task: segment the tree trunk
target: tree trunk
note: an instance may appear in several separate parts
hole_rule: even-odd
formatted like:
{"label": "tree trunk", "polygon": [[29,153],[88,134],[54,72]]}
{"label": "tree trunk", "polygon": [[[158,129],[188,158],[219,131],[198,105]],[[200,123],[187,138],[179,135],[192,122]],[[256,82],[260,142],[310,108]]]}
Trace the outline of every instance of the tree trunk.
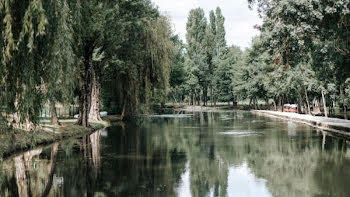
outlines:
{"label": "tree trunk", "polygon": [[89,115],[89,121],[102,121],[100,114],[100,89],[101,89],[99,72],[96,72],[95,69],[92,69],[92,81],[91,100],[91,105]]}
{"label": "tree trunk", "polygon": [[210,98],[211,108],[213,105],[213,90],[211,85],[210,87]]}
{"label": "tree trunk", "polygon": [[206,86],[203,90],[203,98],[204,106],[208,105],[207,104],[207,88]]}
{"label": "tree trunk", "polygon": [[256,99],[254,96],[253,101],[253,102],[255,110],[257,110],[257,106]]}
{"label": "tree trunk", "polygon": [[91,44],[86,44],[85,48],[84,49],[84,55],[83,68],[81,72],[82,88],[81,86],[79,109],[79,115],[78,119],[77,124],[82,126],[85,127],[90,127],[89,120],[89,115],[91,104],[91,91],[92,87],[91,76],[91,72],[92,67],[91,62],[93,50],[93,46],[89,45]]}
{"label": "tree trunk", "polygon": [[280,98],[280,105],[282,109],[282,112],[284,112],[284,99],[282,95]]}
{"label": "tree trunk", "polygon": [[277,108],[277,107],[275,99],[273,99],[273,103],[275,111],[279,110]]}
{"label": "tree trunk", "polygon": [[121,115],[121,120],[123,120],[125,116],[125,111],[126,105],[124,101],[123,106],[123,107]]}
{"label": "tree trunk", "polygon": [[201,92],[197,93],[196,94],[197,105],[200,106],[200,102],[201,98],[200,93]]}
{"label": "tree trunk", "polygon": [[322,96],[324,111],[325,117],[328,118],[327,109],[326,101],[325,96],[325,92],[323,89],[321,92]]}
{"label": "tree trunk", "polygon": [[265,102],[266,108],[269,109],[270,109],[270,104],[269,99],[270,98],[266,97]]}
{"label": "tree trunk", "polygon": [[50,108],[51,122],[50,121],[51,125],[57,126],[61,126],[61,124],[58,119],[57,115],[56,106],[55,108],[55,103],[54,101],[50,101]]}
{"label": "tree trunk", "polygon": [[11,123],[10,123],[13,128],[21,129],[27,131],[31,131],[35,130],[35,125],[30,121],[29,117],[29,113],[20,113],[18,107],[19,109],[19,103],[18,103],[21,96],[21,95],[16,93],[16,97],[15,99],[14,106],[16,111],[14,113],[12,117]]}
{"label": "tree trunk", "polygon": [[311,110],[308,96],[307,90],[305,88],[305,94],[308,111],[308,114],[311,114]]}
{"label": "tree trunk", "polygon": [[191,98],[191,105],[194,106],[194,95],[192,91]]}
{"label": "tree trunk", "polygon": [[301,114],[302,112],[301,108],[302,106],[302,98],[301,93],[298,93],[298,114]]}
{"label": "tree trunk", "polygon": [[347,119],[347,113],[346,115],[347,109],[345,102],[344,86],[345,85],[342,85],[344,84],[340,85],[340,93],[343,106],[344,118]]}
{"label": "tree trunk", "polygon": [[218,106],[217,105],[217,99],[215,95],[213,95],[214,103],[214,107]]}

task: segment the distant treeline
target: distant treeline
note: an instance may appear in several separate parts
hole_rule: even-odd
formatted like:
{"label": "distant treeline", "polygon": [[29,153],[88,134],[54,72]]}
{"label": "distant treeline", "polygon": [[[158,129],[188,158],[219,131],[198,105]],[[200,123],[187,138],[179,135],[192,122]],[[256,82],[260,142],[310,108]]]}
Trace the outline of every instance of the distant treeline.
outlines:
{"label": "distant treeline", "polygon": [[345,111],[350,102],[350,4],[349,0],[326,1],[310,0],[312,1],[276,0],[249,0],[250,6],[256,8],[263,21],[263,25],[254,27],[261,31],[260,35],[253,39],[251,48],[242,51],[236,46],[227,47],[225,40],[224,18],[219,7],[215,13],[210,11],[208,23],[202,8],[191,10],[187,24],[187,43],[181,60],[183,67],[178,66],[172,69],[170,98],[178,101],[186,101],[191,104],[202,104],[207,105],[208,100],[215,104],[215,102],[235,102],[248,99],[253,106],[260,100],[266,100],[266,104],[272,104],[276,107],[288,103],[294,103],[299,105],[299,109],[305,109],[305,113],[310,113],[312,106],[320,106],[341,107]]}

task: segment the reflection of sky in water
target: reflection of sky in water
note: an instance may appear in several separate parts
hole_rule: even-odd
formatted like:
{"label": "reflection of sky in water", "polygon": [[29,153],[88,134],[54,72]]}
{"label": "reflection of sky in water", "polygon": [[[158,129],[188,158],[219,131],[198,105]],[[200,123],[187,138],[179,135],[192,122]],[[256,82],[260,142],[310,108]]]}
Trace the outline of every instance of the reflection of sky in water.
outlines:
{"label": "reflection of sky in water", "polygon": [[181,176],[181,181],[178,190],[178,196],[181,197],[189,197],[191,196],[190,183],[190,173],[189,162],[187,162],[186,165],[186,170]]}
{"label": "reflection of sky in water", "polygon": [[258,197],[256,196],[263,197],[269,197],[273,195],[269,192],[269,191],[266,185],[266,180],[257,178],[251,171],[248,167],[246,163],[244,163],[240,166],[236,167],[230,167],[229,169],[228,182],[228,186],[227,190],[228,194],[229,197]]}
{"label": "reflection of sky in water", "polygon": [[[272,195],[268,189],[266,185],[266,180],[257,178],[251,171],[245,162],[240,166],[230,167],[228,173],[228,179],[227,196],[230,197],[272,197]],[[190,180],[190,172],[189,163],[187,162],[186,166],[186,170],[181,176],[181,181],[178,190],[178,197],[191,197]],[[208,196],[214,196],[213,188]]]}

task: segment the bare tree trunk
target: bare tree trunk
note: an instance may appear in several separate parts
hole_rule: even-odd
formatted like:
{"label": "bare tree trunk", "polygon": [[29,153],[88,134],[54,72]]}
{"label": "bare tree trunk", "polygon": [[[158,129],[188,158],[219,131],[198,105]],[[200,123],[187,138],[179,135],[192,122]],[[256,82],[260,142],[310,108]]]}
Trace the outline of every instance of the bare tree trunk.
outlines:
{"label": "bare tree trunk", "polygon": [[327,109],[326,101],[325,96],[325,92],[323,89],[321,92],[322,96],[324,111],[325,117],[328,118]]}
{"label": "bare tree trunk", "polygon": [[213,89],[211,85],[210,87],[210,101],[212,107],[213,105]]}
{"label": "bare tree trunk", "polygon": [[54,101],[50,101],[50,109],[51,121],[51,125],[60,126],[61,126],[61,124],[58,119],[57,115],[56,106],[55,108],[55,103]]}
{"label": "bare tree trunk", "polygon": [[265,102],[266,107],[269,109],[270,109],[270,104],[269,99],[270,98],[266,97]]}
{"label": "bare tree trunk", "polygon": [[121,120],[123,120],[125,116],[125,113],[126,105],[124,101],[123,106],[121,117]]}
{"label": "bare tree trunk", "polygon": [[194,106],[194,93],[192,91],[191,98],[191,105]]}
{"label": "bare tree trunk", "polygon": [[85,81],[82,90],[80,97],[79,110],[79,115],[78,119],[77,124],[85,127],[89,127],[89,113],[91,105],[91,94],[89,88],[90,90],[90,85],[86,84],[90,82]]}
{"label": "bare tree trunk", "polygon": [[218,106],[217,105],[217,100],[216,95],[213,96],[214,102],[214,107]]}
{"label": "bare tree trunk", "polygon": [[100,91],[101,87],[99,77],[99,75],[93,68],[92,73],[92,81],[91,100],[91,105],[89,115],[89,121],[102,121],[102,119],[100,115]]}
{"label": "bare tree trunk", "polygon": [[254,96],[253,101],[253,102],[255,110],[257,110],[257,106],[256,99]]}
{"label": "bare tree trunk", "polygon": [[27,131],[32,131],[35,129],[35,125],[31,122],[29,118],[29,114],[28,112],[24,114],[20,113],[19,112],[18,107],[19,109],[19,103],[18,103],[20,99],[21,95],[16,93],[16,97],[15,99],[14,106],[16,111],[15,112],[12,116],[12,120],[10,122],[12,123],[10,123],[13,128],[21,129]]}
{"label": "bare tree trunk", "polygon": [[305,88],[305,94],[308,111],[308,114],[311,114],[311,110],[308,96],[307,90]]}
{"label": "bare tree trunk", "polygon": [[302,106],[302,98],[300,93],[298,93],[298,113],[301,114],[302,112],[301,108]]}
{"label": "bare tree trunk", "polygon": [[206,86],[203,90],[203,103],[204,101],[203,105],[206,106],[207,104],[207,93],[208,95],[207,91],[207,87]]}
{"label": "bare tree trunk", "polygon": [[200,92],[196,94],[197,104],[199,107],[200,105],[201,96]]}
{"label": "bare tree trunk", "polygon": [[343,106],[344,118],[347,119],[347,108],[345,102],[344,86],[345,85],[342,85],[344,84],[340,85],[340,93]]}
{"label": "bare tree trunk", "polygon": [[84,49],[84,55],[83,68],[81,72],[81,76],[82,84],[80,95],[79,114],[77,124],[86,127],[90,127],[89,120],[89,115],[91,104],[91,91],[92,87],[91,78],[92,67],[91,63],[92,55],[94,47],[93,48],[92,43],[86,43]]}

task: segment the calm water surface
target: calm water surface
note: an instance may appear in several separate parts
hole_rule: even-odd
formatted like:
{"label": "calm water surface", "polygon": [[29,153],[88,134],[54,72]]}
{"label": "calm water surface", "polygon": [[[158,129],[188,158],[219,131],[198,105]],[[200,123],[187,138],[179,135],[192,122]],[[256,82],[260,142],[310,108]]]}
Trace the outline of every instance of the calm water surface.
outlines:
{"label": "calm water surface", "polygon": [[325,133],[304,125],[255,115],[248,112],[232,112],[210,113],[199,112],[176,115],[156,116],[145,118],[134,124],[116,125],[80,139],[72,139],[10,157],[0,163],[0,196],[92,196],[96,197],[111,196],[175,196],[188,197],[207,196],[268,197],[272,196],[301,197],[317,196],[350,197],[350,158],[349,141],[329,136]]}

